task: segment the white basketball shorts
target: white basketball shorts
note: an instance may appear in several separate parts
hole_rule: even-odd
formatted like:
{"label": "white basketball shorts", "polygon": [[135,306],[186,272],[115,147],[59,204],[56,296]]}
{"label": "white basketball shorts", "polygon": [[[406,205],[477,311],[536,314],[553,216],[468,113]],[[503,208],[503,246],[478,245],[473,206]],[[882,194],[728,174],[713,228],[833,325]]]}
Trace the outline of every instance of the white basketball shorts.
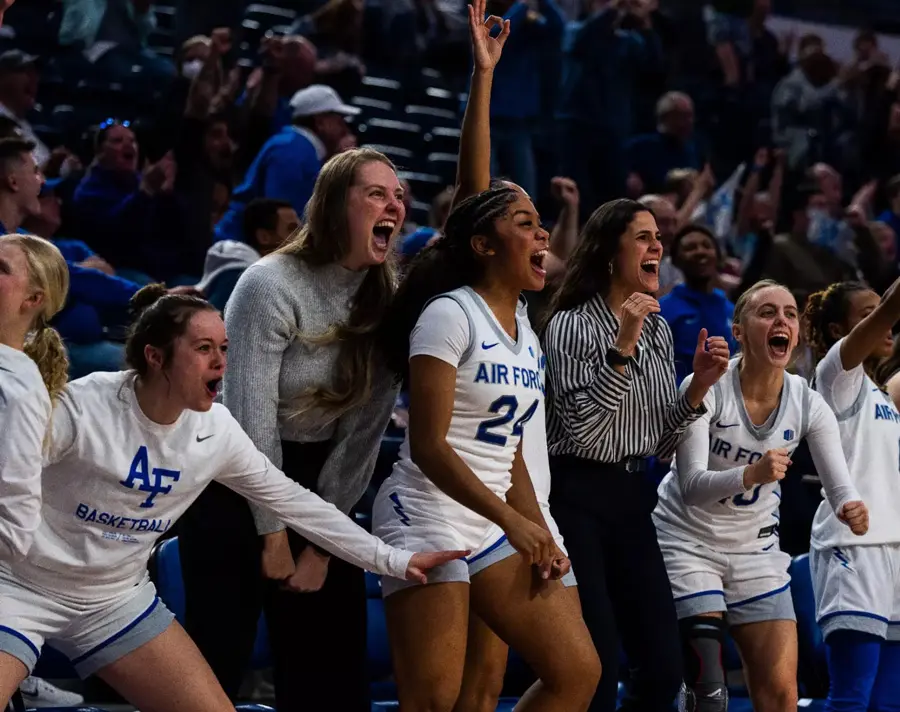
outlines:
{"label": "white basketball shorts", "polygon": [[860,545],[822,549],[813,549],[810,553],[810,565],[815,596],[817,619],[825,637],[835,630],[854,630],[869,633],[891,641],[900,641],[900,545]]}
{"label": "white basketball shorts", "polygon": [[729,625],[735,625],[774,620],[796,620],[790,591],[789,556],[774,546],[770,551],[747,553],[723,553],[697,542],[689,542],[660,535],[659,542],[666,566],[679,619],[706,613],[723,612]]}
{"label": "white basketball shorts", "polygon": [[61,592],[48,590],[27,584],[15,579],[9,570],[0,565],[0,650],[20,660],[31,674],[45,642],[69,658],[78,674],[83,678],[120,659],[156,637],[167,629],[174,617],[157,596],[155,587],[148,577],[124,594],[91,602],[78,601]]}
{"label": "white basketball shorts", "polygon": [[[381,487],[373,505],[373,533],[388,544],[411,551],[470,550],[471,554],[465,559],[449,562],[433,569],[427,573],[429,583],[470,582],[474,575],[490,566],[516,554],[502,530],[492,522],[445,496],[435,497],[433,493],[406,485],[398,478],[390,477]],[[386,597],[397,591],[420,584],[383,576],[382,593]],[[573,585],[574,577],[571,573],[563,581],[567,586]],[[562,549],[561,538],[556,529],[557,539]]]}

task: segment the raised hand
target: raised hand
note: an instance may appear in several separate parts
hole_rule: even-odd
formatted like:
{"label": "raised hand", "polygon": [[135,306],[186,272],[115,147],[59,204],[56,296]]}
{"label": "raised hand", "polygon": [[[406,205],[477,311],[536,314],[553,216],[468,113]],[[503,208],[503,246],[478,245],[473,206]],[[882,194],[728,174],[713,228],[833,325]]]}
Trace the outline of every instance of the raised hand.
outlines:
{"label": "raised hand", "polygon": [[580,196],[577,184],[571,178],[563,177],[555,177],[551,179],[551,191],[555,199],[562,204],[571,207],[577,206],[580,201]]}
{"label": "raised hand", "polygon": [[693,381],[708,388],[715,384],[728,368],[729,356],[729,349],[726,340],[722,337],[709,337],[706,329],[702,329],[699,333],[693,363]]}
{"label": "raised hand", "polygon": [[646,319],[651,313],[657,313],[661,310],[658,302],[653,296],[637,292],[628,297],[623,305],[621,323],[615,345],[618,351],[626,356],[633,356]]}
{"label": "raised hand", "polygon": [[463,558],[471,553],[470,551],[441,551],[443,552],[420,553],[414,553],[409,562],[406,573],[406,579],[419,582],[421,584],[427,584],[427,579],[426,572],[435,567],[453,560]]}
{"label": "raised hand", "polygon": [[855,535],[860,536],[867,533],[869,526],[869,517],[866,505],[861,501],[852,501],[843,505],[842,509],[838,516],[839,520],[845,523]]}
{"label": "raised hand", "polygon": [[[501,56],[503,47],[510,34],[510,22],[494,15],[484,19],[486,8],[486,0],[474,0],[468,7],[469,24],[475,65],[476,69],[483,70],[493,70]],[[500,34],[495,38],[491,36],[491,32],[495,26],[502,26]]]}

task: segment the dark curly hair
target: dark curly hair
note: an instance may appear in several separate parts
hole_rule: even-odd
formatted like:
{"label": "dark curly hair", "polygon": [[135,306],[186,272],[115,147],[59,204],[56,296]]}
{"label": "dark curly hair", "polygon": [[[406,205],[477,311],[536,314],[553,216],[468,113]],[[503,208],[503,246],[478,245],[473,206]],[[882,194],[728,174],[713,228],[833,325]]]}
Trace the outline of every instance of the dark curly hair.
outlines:
{"label": "dark curly hair", "polygon": [[829,325],[843,323],[849,315],[850,295],[862,291],[869,291],[870,287],[859,281],[846,281],[832,284],[826,289],[812,294],[808,298],[803,315],[804,333],[806,341],[812,350],[816,360],[821,360],[838,340],[830,332]]}
{"label": "dark curly hair", "polygon": [[467,198],[455,207],[448,217],[443,236],[432,245],[423,249],[411,262],[396,294],[392,307],[382,322],[379,341],[389,367],[401,380],[408,376],[409,337],[424,307],[432,298],[463,286],[476,284],[481,277],[484,268],[471,247],[471,238],[477,234],[492,237],[496,236],[495,222],[507,213],[510,205],[520,197],[518,192],[508,187],[494,187]]}

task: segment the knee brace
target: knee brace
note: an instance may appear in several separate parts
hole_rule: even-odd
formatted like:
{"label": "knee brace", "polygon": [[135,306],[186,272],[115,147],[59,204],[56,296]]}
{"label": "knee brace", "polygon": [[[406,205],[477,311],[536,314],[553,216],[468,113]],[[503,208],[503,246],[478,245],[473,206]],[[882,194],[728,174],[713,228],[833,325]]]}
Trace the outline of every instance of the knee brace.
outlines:
{"label": "knee brace", "polygon": [[682,639],[685,675],[685,684],[679,697],[679,712],[727,712],[728,704],[728,694],[724,667],[722,661],[722,652],[726,626],[724,620],[710,617],[694,616],[679,621]]}

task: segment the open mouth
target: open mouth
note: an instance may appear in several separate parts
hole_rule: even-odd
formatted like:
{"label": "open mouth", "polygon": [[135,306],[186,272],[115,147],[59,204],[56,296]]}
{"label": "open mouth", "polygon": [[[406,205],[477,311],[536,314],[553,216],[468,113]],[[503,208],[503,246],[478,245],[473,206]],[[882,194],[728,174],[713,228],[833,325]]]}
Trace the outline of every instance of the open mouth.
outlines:
{"label": "open mouth", "polygon": [[546,270],[544,267],[544,262],[548,253],[548,249],[543,249],[532,254],[530,258],[532,269],[544,279],[546,276]]}
{"label": "open mouth", "polygon": [[211,398],[215,398],[217,396],[218,392],[222,379],[218,378],[219,379],[213,379],[204,383],[208,394]]}
{"label": "open mouth", "polygon": [[374,226],[373,231],[374,245],[380,250],[386,251],[392,236],[396,227],[396,222],[389,220],[382,220]]}
{"label": "open mouth", "polygon": [[783,357],[787,355],[790,347],[790,339],[788,334],[784,333],[775,333],[768,339],[768,345],[771,351],[778,357]]}
{"label": "open mouth", "polygon": [[640,266],[642,271],[647,274],[656,276],[658,275],[659,265],[659,260],[657,259],[645,260],[647,261],[642,262]]}

